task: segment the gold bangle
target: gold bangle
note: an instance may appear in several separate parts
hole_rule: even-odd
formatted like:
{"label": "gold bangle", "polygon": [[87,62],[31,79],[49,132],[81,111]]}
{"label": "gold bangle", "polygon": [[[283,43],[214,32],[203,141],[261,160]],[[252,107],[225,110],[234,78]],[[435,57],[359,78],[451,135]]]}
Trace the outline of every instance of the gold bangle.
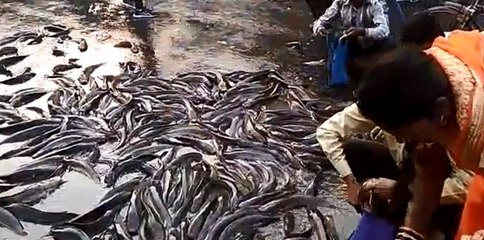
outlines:
{"label": "gold bangle", "polygon": [[399,232],[396,236],[395,240],[418,240],[418,239],[411,235],[405,232]]}
{"label": "gold bangle", "polygon": [[424,236],[413,229],[408,227],[403,226],[399,228],[399,231],[402,232],[406,233],[410,235],[411,235],[417,239],[421,239],[423,240],[424,238]]}

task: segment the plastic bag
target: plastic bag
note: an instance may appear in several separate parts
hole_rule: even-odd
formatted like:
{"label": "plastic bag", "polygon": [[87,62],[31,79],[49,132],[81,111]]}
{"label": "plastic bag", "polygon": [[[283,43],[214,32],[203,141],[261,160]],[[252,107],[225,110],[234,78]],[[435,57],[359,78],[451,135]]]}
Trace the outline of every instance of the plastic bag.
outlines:
{"label": "plastic bag", "polygon": [[348,80],[348,77],[346,71],[346,64],[348,57],[348,50],[347,43],[344,41],[338,41],[338,42],[333,54],[331,64],[331,72],[329,84],[330,86],[331,87],[339,85],[346,85]]}
{"label": "plastic bag", "polygon": [[367,212],[363,212],[362,216],[359,221],[358,225],[356,229],[353,233],[349,240],[394,240],[397,228],[392,224],[383,219],[375,217],[373,214]]}

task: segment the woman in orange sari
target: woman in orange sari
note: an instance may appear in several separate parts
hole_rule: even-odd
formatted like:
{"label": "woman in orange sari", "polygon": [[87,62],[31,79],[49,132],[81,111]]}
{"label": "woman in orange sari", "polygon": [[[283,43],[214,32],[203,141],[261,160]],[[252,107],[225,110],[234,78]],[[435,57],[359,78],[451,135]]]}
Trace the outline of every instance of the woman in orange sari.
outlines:
{"label": "woman in orange sari", "polygon": [[[356,92],[358,106],[362,114],[401,140],[418,144],[416,152],[428,152],[446,150],[447,154],[458,166],[475,172],[475,176],[470,186],[456,240],[473,239],[469,237],[484,229],[484,35],[477,31],[454,31],[446,38],[440,37],[435,40],[432,47],[424,52],[413,51],[409,48],[395,52],[384,58],[370,71]],[[424,239],[428,226],[428,222],[438,200],[449,161],[445,154],[438,157],[428,157],[434,155],[417,154],[415,181],[412,186],[413,197],[405,223],[400,229],[397,239]]]}

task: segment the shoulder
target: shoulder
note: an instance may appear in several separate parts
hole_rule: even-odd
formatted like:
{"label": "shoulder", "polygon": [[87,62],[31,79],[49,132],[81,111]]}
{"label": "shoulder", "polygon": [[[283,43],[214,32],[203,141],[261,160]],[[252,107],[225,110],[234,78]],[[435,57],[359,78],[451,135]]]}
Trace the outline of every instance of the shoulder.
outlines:
{"label": "shoulder", "polygon": [[363,116],[360,111],[360,110],[355,102],[345,108],[341,113],[340,117],[344,118],[347,121],[361,123],[367,125],[367,124],[374,125],[375,125],[371,120]]}
{"label": "shoulder", "polygon": [[344,108],[345,109],[341,112],[343,112],[347,115],[359,116],[364,117],[361,114],[359,109],[356,103],[352,103],[352,104]]}

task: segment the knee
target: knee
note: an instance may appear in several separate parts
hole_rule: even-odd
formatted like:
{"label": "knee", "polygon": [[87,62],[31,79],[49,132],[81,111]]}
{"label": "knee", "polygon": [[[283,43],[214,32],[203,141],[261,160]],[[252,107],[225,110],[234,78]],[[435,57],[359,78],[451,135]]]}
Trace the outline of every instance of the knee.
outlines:
{"label": "knee", "polygon": [[345,155],[347,159],[347,161],[354,161],[357,156],[361,156],[365,151],[364,147],[362,145],[361,140],[350,139],[352,140],[348,140],[343,143],[343,152]]}

